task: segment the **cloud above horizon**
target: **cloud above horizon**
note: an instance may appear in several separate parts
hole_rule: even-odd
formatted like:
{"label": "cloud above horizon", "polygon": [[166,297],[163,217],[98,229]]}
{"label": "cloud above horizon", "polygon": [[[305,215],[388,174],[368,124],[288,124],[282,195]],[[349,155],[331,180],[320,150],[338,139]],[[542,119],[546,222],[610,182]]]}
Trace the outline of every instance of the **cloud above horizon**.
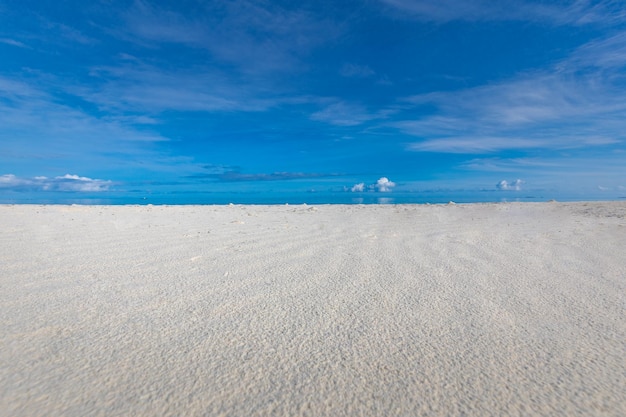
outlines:
{"label": "cloud above horizon", "polygon": [[358,183],[352,186],[349,190],[355,193],[359,193],[363,192],[367,190],[371,191],[375,191],[383,193],[391,192],[396,185],[396,183],[391,181],[386,177],[380,177],[376,183],[366,186],[365,183]]}
{"label": "cloud above horizon", "polygon": [[520,179],[516,179],[516,180],[510,182],[506,180],[503,180],[499,182],[496,186],[497,190],[510,191],[520,191],[522,188],[522,184],[525,182]]}
{"label": "cloud above horizon", "polygon": [[374,186],[378,192],[391,192],[396,185],[396,184],[385,177],[381,177]]}
{"label": "cloud above horizon", "polygon": [[6,189],[16,191],[30,191],[34,190],[45,191],[80,192],[101,192],[108,191],[113,184],[112,181],[97,179],[93,179],[76,175],[68,174],[51,178],[40,176],[32,178],[22,178],[11,174],[0,175],[0,189]]}
{"label": "cloud above horizon", "polygon": [[363,192],[365,189],[365,183],[360,183],[353,185],[350,190],[352,191],[350,192],[358,192],[356,193]]}

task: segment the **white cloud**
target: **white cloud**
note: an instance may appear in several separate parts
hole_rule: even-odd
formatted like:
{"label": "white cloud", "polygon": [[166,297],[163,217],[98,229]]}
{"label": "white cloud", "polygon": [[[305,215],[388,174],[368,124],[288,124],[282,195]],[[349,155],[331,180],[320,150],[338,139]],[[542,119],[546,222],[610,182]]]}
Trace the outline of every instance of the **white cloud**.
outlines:
{"label": "white cloud", "polygon": [[[546,157],[540,158],[535,157],[533,158],[528,157],[520,158],[477,158],[464,162],[460,167],[469,170],[488,172],[518,172],[522,170],[542,171],[553,170],[563,170],[563,160],[552,160]],[[572,159],[571,157],[565,160],[569,161]]]}
{"label": "white cloud", "polygon": [[531,192],[544,192],[548,190],[563,192],[587,192],[592,193],[598,190],[597,186],[602,185],[617,193],[626,175],[626,164],[624,164],[624,152],[609,152],[601,148],[596,151],[584,149],[562,153],[540,153],[539,155],[516,158],[504,158],[492,157],[471,159],[460,165],[462,169],[472,171],[468,177],[477,180],[476,186],[480,188],[483,184],[492,182],[494,174],[507,179],[505,188],[516,187],[515,181],[508,179],[522,178],[521,189]]}
{"label": "white cloud", "polygon": [[591,41],[577,49],[563,64],[557,66],[557,69],[566,71],[570,68],[579,68],[602,69],[606,70],[623,68],[626,64],[626,32],[622,31],[612,36]]}
{"label": "white cloud", "polygon": [[318,16],[304,8],[289,9],[274,2],[247,0],[233,0],[226,2],[201,2],[195,10],[193,17],[186,15],[151,2],[136,0],[131,8],[124,13],[122,20],[126,25],[121,34],[129,41],[142,42],[169,42],[207,50],[222,63],[234,64],[241,72],[252,75],[292,69],[301,65],[299,58],[329,39],[335,38],[341,30],[341,24]]}
{"label": "white cloud", "polygon": [[363,192],[365,188],[365,184],[363,183],[358,183],[351,187],[351,192]]}
{"label": "white cloud", "polygon": [[377,182],[374,187],[380,192],[391,192],[394,187],[396,186],[396,184],[385,177],[381,177]]}
{"label": "white cloud", "polygon": [[390,125],[423,140],[408,145],[409,150],[460,153],[483,153],[517,149],[571,149],[615,144],[626,140],[626,103],[624,99],[623,72],[626,67],[626,32],[601,41],[591,42],[581,47],[568,58],[545,70],[526,73],[510,80],[454,92],[436,92],[409,97],[406,102],[416,107],[435,107],[434,111],[418,119],[398,121]]}
{"label": "white cloud", "polygon": [[135,0],[132,7],[125,16],[128,27],[134,34],[144,39],[176,43],[191,44],[196,44],[201,43],[204,37],[204,29],[202,24],[198,21],[188,19],[184,16],[176,12],[156,7],[143,0]]}
{"label": "white cloud", "polygon": [[39,176],[32,178],[21,178],[11,174],[0,175],[0,188],[18,191],[30,190],[51,191],[82,192],[101,192],[109,190],[113,183],[107,180],[94,179],[68,174],[51,178],[43,176]]}
{"label": "white cloud", "polygon": [[57,185],[58,189],[62,191],[83,191],[81,192],[106,191],[112,184],[112,182],[98,179],[93,179],[86,177],[82,177],[75,175],[65,174],[67,175],[55,177],[51,182]]}
{"label": "white cloud", "polygon": [[13,46],[23,48],[29,48],[24,43],[17,41],[13,39],[7,38],[0,38],[0,43],[2,43]]}
{"label": "white cloud", "polygon": [[440,22],[446,22],[455,20],[474,21],[529,21],[563,25],[606,24],[622,22],[626,19],[626,9],[622,2],[608,0],[591,2],[587,0],[572,1],[559,4],[549,4],[545,2],[522,0],[503,0],[497,1],[471,0],[440,0],[436,1],[426,0],[380,0],[384,3],[401,12],[403,16],[425,21]]}
{"label": "white cloud", "polygon": [[10,188],[19,187],[23,185],[28,184],[28,180],[21,179],[12,174],[8,174],[0,176],[0,188]]}
{"label": "white cloud", "polygon": [[[52,77],[32,78],[25,81],[0,76],[0,95],[5,99],[0,101],[0,163],[8,172],[19,170],[24,160],[35,161],[44,159],[51,170],[61,170],[84,171],[94,164],[115,168],[120,165],[129,166],[137,166],[142,169],[153,168],[159,171],[165,169],[161,161],[168,156],[162,153],[160,145],[169,139],[155,132],[150,125],[144,124],[149,119],[140,114],[122,115],[112,112],[107,115],[98,116],[89,114],[79,107],[75,108],[62,104],[57,95],[60,91],[68,95],[68,85]],[[150,167],[145,161],[155,162]]]}
{"label": "white cloud", "polygon": [[[431,139],[421,142],[413,143],[408,145],[408,150],[430,152],[461,153],[479,153],[494,152],[499,150],[536,148],[544,146],[549,143],[543,141],[501,136],[478,136],[474,137],[466,136],[452,136],[447,137]],[[420,128],[417,126],[413,126],[410,122],[404,125],[404,130],[408,133]]]}
{"label": "white cloud", "polygon": [[[351,192],[360,193],[366,190],[370,191],[385,192],[391,192],[396,185],[395,183],[391,181],[386,177],[380,177],[375,184],[367,185],[364,183],[360,183],[353,185],[350,189]],[[346,186],[345,190],[347,191],[348,189]]]}
{"label": "white cloud", "polygon": [[265,86],[256,85],[253,79],[236,79],[236,76],[222,72],[213,67],[165,69],[139,62],[126,62],[116,66],[103,66],[91,68],[90,74],[95,82],[90,88],[79,86],[68,88],[69,92],[97,105],[102,109],[118,112],[149,113],[153,114],[168,111],[263,111],[275,105],[279,102]]}
{"label": "white cloud", "polygon": [[521,190],[523,182],[521,179],[516,179],[515,181],[509,182],[505,180],[500,181],[496,186],[497,189],[502,190],[506,190],[506,191],[510,190],[517,191]]}
{"label": "white cloud", "polygon": [[361,105],[342,102],[337,102],[327,106],[323,109],[310,115],[312,120],[321,121],[334,125],[341,126],[356,126],[377,118],[378,116],[367,112],[367,110]]}

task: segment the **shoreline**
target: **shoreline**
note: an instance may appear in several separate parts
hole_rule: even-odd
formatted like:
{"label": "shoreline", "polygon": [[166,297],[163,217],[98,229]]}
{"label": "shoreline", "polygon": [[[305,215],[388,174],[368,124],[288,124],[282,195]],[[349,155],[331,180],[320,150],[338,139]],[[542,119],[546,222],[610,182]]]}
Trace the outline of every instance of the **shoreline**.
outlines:
{"label": "shoreline", "polygon": [[67,206],[90,207],[201,207],[217,207],[240,206],[265,207],[298,206],[336,206],[340,207],[403,206],[432,206],[463,205],[467,206],[474,205],[505,205],[510,204],[531,205],[554,204],[591,204],[595,205],[600,204],[626,204],[626,197],[622,198],[609,200],[559,200],[553,199],[542,201],[479,201],[467,202],[450,200],[445,202],[420,202],[398,203],[287,203],[219,203],[211,204],[187,203],[173,204],[169,203],[157,204],[153,203],[105,204],[60,203],[0,203],[0,207],[31,206]]}

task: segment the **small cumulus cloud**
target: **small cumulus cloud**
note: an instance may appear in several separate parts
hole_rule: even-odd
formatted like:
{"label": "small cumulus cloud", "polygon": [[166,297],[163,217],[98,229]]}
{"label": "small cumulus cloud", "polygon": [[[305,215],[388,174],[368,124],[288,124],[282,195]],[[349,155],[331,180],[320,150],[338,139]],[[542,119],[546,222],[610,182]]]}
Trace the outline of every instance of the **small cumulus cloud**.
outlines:
{"label": "small cumulus cloud", "polygon": [[364,192],[366,189],[370,191],[385,192],[391,192],[396,185],[396,183],[392,182],[386,177],[381,177],[375,184],[367,185],[366,187],[365,183],[360,183],[353,185],[350,189],[351,192]]}
{"label": "small cumulus cloud", "polygon": [[392,190],[396,185],[396,184],[385,177],[381,177],[377,182],[375,185],[376,189],[380,192],[391,192]]}
{"label": "small cumulus cloud", "polygon": [[21,178],[12,174],[0,175],[0,188],[18,191],[26,191],[30,190],[45,191],[82,192],[98,192],[107,191],[113,183],[107,180],[93,179],[76,175],[68,174],[51,178],[43,176],[39,176],[32,178]]}
{"label": "small cumulus cloud", "polygon": [[525,182],[520,179],[516,179],[516,180],[511,182],[504,180],[500,181],[495,187],[499,190],[510,190],[517,191],[521,190],[522,186],[522,184]]}
{"label": "small cumulus cloud", "polygon": [[358,183],[351,187],[351,192],[363,192],[365,188],[365,184],[363,183]]}

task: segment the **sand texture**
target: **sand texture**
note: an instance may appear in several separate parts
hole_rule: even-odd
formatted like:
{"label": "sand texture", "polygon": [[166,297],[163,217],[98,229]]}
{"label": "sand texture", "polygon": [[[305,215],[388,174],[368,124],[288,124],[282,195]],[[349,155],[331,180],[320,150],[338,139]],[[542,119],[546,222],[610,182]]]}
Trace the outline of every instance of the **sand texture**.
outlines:
{"label": "sand texture", "polygon": [[0,206],[0,416],[374,416],[626,416],[626,202],[603,203],[517,203],[454,205],[338,206]]}

